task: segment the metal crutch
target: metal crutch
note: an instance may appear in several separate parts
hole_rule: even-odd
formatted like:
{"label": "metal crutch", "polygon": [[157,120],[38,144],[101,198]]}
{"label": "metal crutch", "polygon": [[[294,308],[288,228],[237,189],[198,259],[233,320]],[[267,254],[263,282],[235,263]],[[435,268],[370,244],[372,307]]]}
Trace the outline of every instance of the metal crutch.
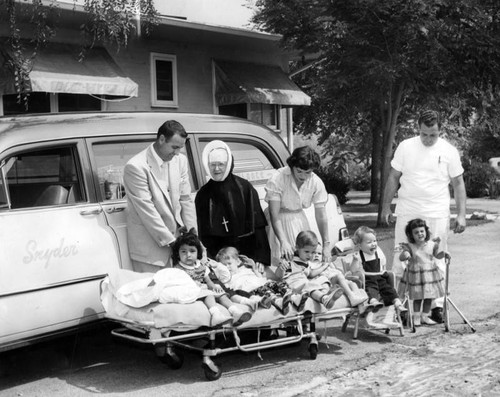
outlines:
{"label": "metal crutch", "polygon": [[449,332],[450,328],[449,311],[449,305],[453,306],[453,307],[461,317],[463,319],[464,323],[468,325],[473,333],[477,331],[475,329],[472,325],[458,308],[455,303],[451,300],[449,290],[449,269],[451,258],[448,256],[446,256],[445,263],[446,263],[445,282],[445,291],[443,307],[443,311],[445,328],[445,332]]}
{"label": "metal crutch", "polygon": [[407,303],[408,310],[407,313],[407,326],[411,329],[411,333],[415,333],[416,329],[413,320],[413,303],[410,299],[409,294],[409,278],[408,274],[409,272],[408,267],[408,263],[407,262],[407,266],[405,269],[402,277],[405,281],[404,302],[405,303]]}

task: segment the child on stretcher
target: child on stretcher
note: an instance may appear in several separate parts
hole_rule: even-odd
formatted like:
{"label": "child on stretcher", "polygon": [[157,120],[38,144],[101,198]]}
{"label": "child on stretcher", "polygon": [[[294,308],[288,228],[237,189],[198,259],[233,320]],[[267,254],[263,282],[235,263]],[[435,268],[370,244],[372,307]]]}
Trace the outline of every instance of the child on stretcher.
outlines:
{"label": "child on stretcher", "polygon": [[282,260],[279,265],[276,274],[279,278],[282,278],[295,293],[301,293],[303,297],[310,297],[314,300],[324,305],[327,309],[331,309],[334,305],[336,300],[344,293],[341,287],[335,284],[332,287],[327,279],[317,278],[322,272],[326,270],[329,264],[325,263],[314,269],[311,268],[311,264],[318,246],[318,239],[315,233],[311,231],[303,231],[298,234],[295,245],[296,251],[294,258],[290,261]]}
{"label": "child on stretcher", "polygon": [[[335,252],[332,259],[320,274],[320,275],[312,280],[318,281],[323,283],[327,282],[331,285],[339,285],[342,289],[349,302],[352,307],[358,307],[360,313],[362,314],[372,309],[372,307],[367,306],[368,296],[365,290],[359,288],[355,282],[346,279],[342,271],[336,268],[334,263],[337,256]],[[324,266],[322,259],[322,247],[320,242],[318,245],[312,259],[311,264],[312,269]]]}
{"label": "child on stretcher", "polygon": [[[204,302],[209,310],[211,317],[211,326],[221,325],[232,321],[234,326],[247,321],[252,317],[251,312],[243,309],[230,300],[222,288],[211,280],[209,276],[210,272],[208,261],[202,261],[203,253],[203,247],[197,235],[190,231],[183,234],[177,238],[172,247],[172,256],[174,267],[185,271],[202,289],[202,293],[200,297],[204,297]],[[218,303],[227,308],[232,317],[228,316],[222,312],[216,303]]]}
{"label": "child on stretcher", "polygon": [[279,282],[267,279],[263,274],[261,266],[248,257],[239,254],[238,250],[233,247],[224,247],[216,254],[216,260],[225,266],[225,269],[229,270],[229,277],[220,266],[213,269],[218,279],[224,286],[225,291],[231,296],[231,300],[238,303],[249,305],[254,311],[259,306],[268,308],[272,305],[285,315],[288,313],[291,303],[295,303],[299,307],[302,297],[299,295],[294,295],[290,288],[283,282]]}

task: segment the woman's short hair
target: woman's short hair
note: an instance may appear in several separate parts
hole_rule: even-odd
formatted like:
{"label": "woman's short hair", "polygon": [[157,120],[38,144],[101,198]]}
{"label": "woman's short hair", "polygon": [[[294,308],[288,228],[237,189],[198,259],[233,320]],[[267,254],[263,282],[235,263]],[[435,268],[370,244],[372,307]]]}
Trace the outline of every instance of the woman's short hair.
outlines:
{"label": "woman's short hair", "polygon": [[202,259],[203,255],[203,247],[201,242],[197,235],[191,230],[189,232],[185,232],[176,239],[172,247],[172,260],[174,265],[180,262],[179,252],[181,245],[193,246],[197,248],[197,259]]}
{"label": "woman's short hair", "polygon": [[291,168],[295,167],[304,170],[315,170],[320,167],[321,160],[319,154],[310,147],[308,146],[301,146],[303,147],[296,148],[291,155],[287,160],[287,165]]}
{"label": "woman's short hair", "polygon": [[405,228],[405,233],[409,242],[411,243],[415,243],[415,240],[413,236],[412,231],[416,228],[420,227],[424,227],[426,232],[426,236],[425,241],[429,241],[431,235],[430,230],[425,221],[419,218],[417,218],[408,222],[408,223]]}
{"label": "woman's short hair", "polygon": [[316,234],[312,231],[307,230],[309,231],[302,231],[297,235],[296,240],[296,247],[294,248],[298,249],[303,248],[307,246],[314,246],[318,245],[318,239]]}
{"label": "woman's short hair", "polygon": [[431,127],[437,124],[439,130],[441,127],[441,122],[439,113],[437,111],[429,110],[425,110],[420,113],[418,120],[418,125],[419,127],[423,124],[427,126],[427,127]]}

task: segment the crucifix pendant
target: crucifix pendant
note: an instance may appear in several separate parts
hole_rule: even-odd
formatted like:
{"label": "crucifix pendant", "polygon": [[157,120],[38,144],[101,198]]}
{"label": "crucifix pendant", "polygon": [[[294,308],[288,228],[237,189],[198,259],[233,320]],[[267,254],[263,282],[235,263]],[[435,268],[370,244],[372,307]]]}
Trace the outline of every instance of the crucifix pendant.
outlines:
{"label": "crucifix pendant", "polygon": [[226,232],[229,232],[227,225],[229,222],[224,218],[226,217],[223,217],[223,221],[222,224],[224,225]]}

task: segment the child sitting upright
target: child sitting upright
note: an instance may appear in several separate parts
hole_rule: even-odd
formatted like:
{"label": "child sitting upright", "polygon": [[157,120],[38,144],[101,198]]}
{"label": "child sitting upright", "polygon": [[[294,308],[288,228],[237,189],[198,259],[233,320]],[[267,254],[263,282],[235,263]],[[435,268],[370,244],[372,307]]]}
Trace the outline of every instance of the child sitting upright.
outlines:
{"label": "child sitting upright", "polygon": [[272,305],[284,314],[288,313],[290,304],[293,298],[293,293],[284,282],[278,282],[265,278],[258,266],[253,260],[243,255],[240,255],[237,249],[233,247],[224,247],[216,254],[216,260],[225,266],[229,271],[229,278],[221,268],[215,268],[214,271],[217,277],[224,285],[225,291],[230,295],[232,300],[239,303],[246,304],[252,307],[254,302],[263,307],[268,308]]}
{"label": "child sitting upright", "polygon": [[[233,321],[233,325],[237,325],[247,321],[252,317],[251,313],[242,309],[229,299],[220,286],[215,284],[209,277],[210,270],[207,264],[201,261],[203,253],[203,247],[197,235],[191,231],[183,234],[177,238],[172,247],[172,256],[174,267],[185,271],[202,289],[202,293],[201,297],[204,297],[204,302],[208,309],[211,315],[211,326],[221,325],[228,322]],[[216,304],[217,302],[227,308],[232,317],[227,317]]]}
{"label": "child sitting upright", "polygon": [[276,272],[277,276],[282,278],[295,293],[302,293],[304,297],[310,296],[314,300],[323,304],[327,309],[331,309],[334,305],[335,301],[343,295],[343,290],[336,285],[329,289],[329,284],[319,281],[312,280],[319,275],[328,267],[328,263],[323,264],[313,270],[310,265],[318,245],[318,239],[315,233],[311,231],[303,231],[298,234],[295,247],[296,253],[292,261],[281,261]]}
{"label": "child sitting upright", "polygon": [[[348,299],[352,307],[356,307],[359,306],[360,313],[366,311],[367,307],[363,304],[368,301],[367,293],[362,289],[360,289],[356,283],[346,279],[342,271],[336,268],[334,262],[329,262],[325,269],[315,278],[312,280],[323,282],[327,282],[331,285],[339,285]],[[320,242],[317,247],[312,260],[312,268],[314,269],[324,265],[322,261],[322,247]],[[337,259],[333,255],[332,259]]]}
{"label": "child sitting upright", "polygon": [[379,295],[386,306],[393,304],[398,312],[403,312],[407,310],[402,303],[395,289],[391,284],[386,268],[386,258],[383,252],[378,245],[374,229],[364,226],[360,226],[355,232],[353,236],[353,241],[359,248],[359,252],[352,254],[352,260],[350,264],[350,270],[353,275],[364,273],[365,279],[365,289],[369,298],[369,305],[373,306],[375,311],[383,305],[378,299]]}

